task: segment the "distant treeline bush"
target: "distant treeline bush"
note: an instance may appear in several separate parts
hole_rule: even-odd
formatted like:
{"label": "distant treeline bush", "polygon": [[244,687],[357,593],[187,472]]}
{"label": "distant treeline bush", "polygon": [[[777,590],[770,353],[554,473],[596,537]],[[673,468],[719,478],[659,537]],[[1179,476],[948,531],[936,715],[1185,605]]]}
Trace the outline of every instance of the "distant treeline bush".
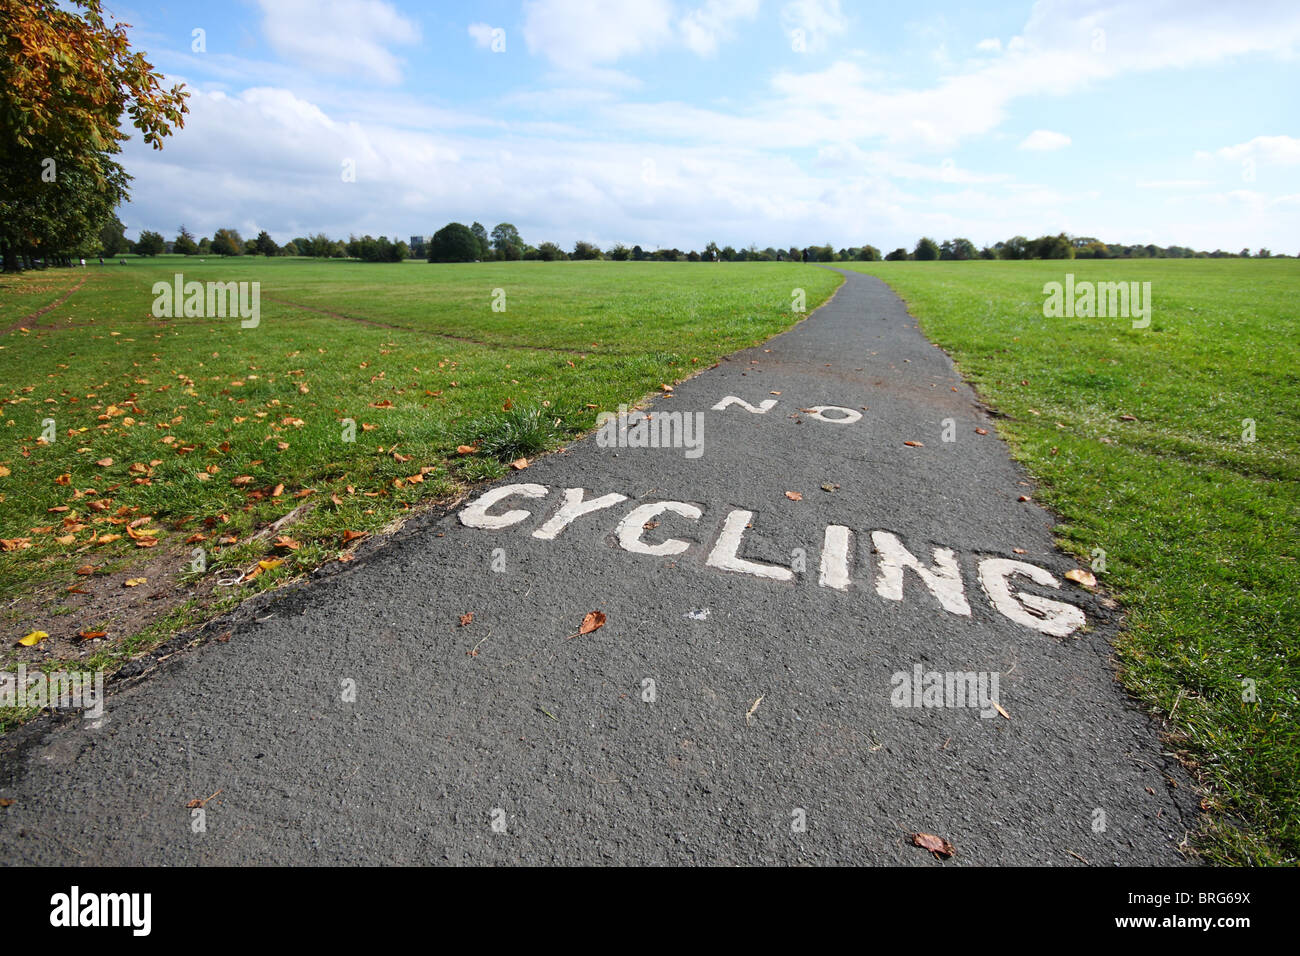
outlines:
{"label": "distant treeline bush", "polygon": [[981,247],[962,237],[939,242],[923,236],[910,251],[902,246],[884,255],[873,244],[835,249],[831,244],[783,248],[751,246],[739,249],[710,242],[702,251],[659,248],[652,251],[618,243],[604,250],[592,242],[578,241],[569,252],[549,240],[534,246],[525,242],[514,224],[500,223],[489,232],[482,224],[449,223],[427,238],[412,235],[410,243],[384,236],[350,237],[347,241],[332,239],[322,233],[296,238],[280,247],[265,230],[254,239],[244,240],[236,229],[220,229],[210,238],[197,239],[183,227],[171,243],[158,233],[144,230],[135,243],[125,238],[122,225],[116,219],[100,233],[101,254],[111,256],[127,250],[143,256],[169,252],[190,255],[247,255],[349,258],[378,262],[398,262],[411,257],[436,262],[592,260],[710,262],[769,261],[833,262],[842,261],[953,261],[969,260],[1191,258],[1272,257],[1269,249],[1204,252],[1187,247],[1105,243],[1095,238],[1055,234],[1032,239],[1020,236]]}

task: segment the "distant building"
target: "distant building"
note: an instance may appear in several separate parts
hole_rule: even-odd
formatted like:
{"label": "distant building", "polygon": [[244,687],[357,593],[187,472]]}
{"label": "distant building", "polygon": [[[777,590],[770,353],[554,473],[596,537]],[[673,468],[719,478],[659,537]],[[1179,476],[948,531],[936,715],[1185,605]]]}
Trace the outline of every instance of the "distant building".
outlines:
{"label": "distant building", "polygon": [[408,245],[412,248],[425,245],[426,237],[418,235],[411,235]]}

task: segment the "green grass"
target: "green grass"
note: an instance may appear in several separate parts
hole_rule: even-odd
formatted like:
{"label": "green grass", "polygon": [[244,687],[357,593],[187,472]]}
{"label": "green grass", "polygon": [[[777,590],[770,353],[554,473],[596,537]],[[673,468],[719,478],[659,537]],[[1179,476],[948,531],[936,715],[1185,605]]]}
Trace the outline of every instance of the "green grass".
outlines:
{"label": "green grass", "polygon": [[[1042,487],[1036,495],[1061,517],[1056,532],[1063,546],[1088,561],[1096,548],[1105,550],[1106,571],[1098,579],[1126,608],[1126,625],[1117,649],[1129,690],[1171,720],[1173,748],[1213,787],[1218,811],[1201,839],[1204,856],[1217,862],[1294,864],[1300,856],[1300,581],[1296,550],[1300,535],[1300,326],[1295,309],[1300,290],[1300,263],[1295,260],[1140,260],[1126,261],[911,263],[850,264],[887,281],[904,299],[928,336],[947,350],[987,402],[1007,417],[998,427]],[[1072,272],[1078,280],[1151,282],[1153,313],[1149,329],[1135,329],[1123,318],[1043,318],[1044,286]],[[1254,421],[1255,442],[1243,441],[1246,418]],[[1243,700],[1246,680],[1254,682],[1256,701]]]}
{"label": "green grass", "polygon": [[[0,539],[29,539],[30,547],[0,552],[0,586],[8,598],[78,584],[77,567],[120,568],[173,547],[184,562],[193,546],[206,548],[208,568],[249,565],[274,553],[285,562],[246,590],[268,587],[341,553],[344,532],[376,532],[421,502],[450,497],[470,483],[502,476],[507,461],[539,454],[592,427],[597,414],[688,376],[732,351],[758,343],[793,324],[792,288],[805,288],[810,309],[828,297],[842,280],[825,270],[794,264],[718,265],[586,262],[443,265],[239,258],[163,257],[0,278]],[[154,318],[152,284],[178,272],[188,280],[261,282],[261,325],[242,329],[237,318]],[[0,616],[0,663],[48,661],[46,648],[14,648],[14,641],[34,628],[58,635],[62,614],[26,620],[11,610]],[[251,535],[304,502],[312,507],[285,532],[300,545],[292,552]],[[128,536],[127,523],[143,518],[158,532],[158,548],[141,548]],[[116,648],[142,649],[134,634],[110,635]],[[30,319],[85,278],[85,283],[55,309]],[[40,443],[45,420],[53,419],[56,441]],[[457,454],[458,445],[476,445],[476,454]],[[122,535],[107,544],[92,537]]]}

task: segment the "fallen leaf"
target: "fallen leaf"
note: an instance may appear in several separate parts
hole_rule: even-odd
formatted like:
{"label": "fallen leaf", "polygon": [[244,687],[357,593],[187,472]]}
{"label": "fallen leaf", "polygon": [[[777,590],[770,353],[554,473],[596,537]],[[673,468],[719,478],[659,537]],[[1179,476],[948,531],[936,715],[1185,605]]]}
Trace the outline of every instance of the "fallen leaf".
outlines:
{"label": "fallen leaf", "polygon": [[113,458],[104,458],[95,462],[98,466],[105,467],[110,467],[113,463]]}
{"label": "fallen leaf", "polygon": [[929,850],[938,858],[947,858],[955,855],[955,848],[946,840],[934,835],[926,833],[916,833],[912,835],[913,845]]}
{"label": "fallen leaf", "polygon": [[22,646],[30,647],[34,646],[49,637],[48,632],[36,630],[19,639],[17,643]]}
{"label": "fallen leaf", "polygon": [[908,440],[903,443],[907,446],[914,447],[924,447],[923,442]]}
{"label": "fallen leaf", "polygon": [[1138,421],[1137,417],[1129,414],[1124,414],[1119,416],[1121,420],[1126,421]]}
{"label": "fallen leaf", "polygon": [[343,539],[345,544],[349,543],[353,541],[367,536],[368,532],[360,531],[362,532],[347,530],[345,529],[343,533]]}
{"label": "fallen leaf", "polygon": [[981,427],[975,428],[975,433],[981,435],[987,435],[988,431]]}
{"label": "fallen leaf", "polygon": [[1025,495],[1021,495],[1017,498],[1019,502],[1028,502],[1032,500],[1030,496]]}
{"label": "fallen leaf", "polygon": [[11,474],[11,470],[7,466],[0,465],[0,477],[7,477]]}
{"label": "fallen leaf", "polygon": [[301,543],[285,535],[281,535],[276,538],[272,547],[294,551],[301,547]]}
{"label": "fallen leaf", "polygon": [[1071,569],[1064,574],[1065,578],[1087,587],[1095,587],[1097,582],[1095,577],[1091,572],[1080,569]]}
{"label": "fallen leaf", "polygon": [[147,578],[141,577],[136,578],[130,578],[124,581],[124,587],[135,587],[147,583]]}
{"label": "fallen leaf", "polygon": [[752,717],[756,712],[764,697],[763,695],[760,695],[752,704],[745,716],[747,724],[751,722]]}
{"label": "fallen leaf", "polygon": [[793,501],[801,501],[803,496],[800,492],[787,491],[783,494],[789,499]]}
{"label": "fallen leaf", "polygon": [[578,632],[570,637],[574,637],[590,633],[604,626],[606,622],[606,615],[600,611],[591,611],[585,615]]}
{"label": "fallen leaf", "polygon": [[510,467],[515,470],[522,470],[530,466],[527,458],[520,458],[510,462]]}
{"label": "fallen leaf", "polygon": [[84,640],[94,640],[106,637],[106,631],[92,631],[86,630],[78,633],[79,637]]}
{"label": "fallen leaf", "polygon": [[460,615],[459,620],[459,626],[462,627],[468,626],[473,621],[474,615],[472,612]]}
{"label": "fallen leaf", "polygon": [[75,574],[82,576],[89,576],[94,574],[95,569],[93,565],[86,564],[76,569]]}
{"label": "fallen leaf", "polygon": [[474,447],[467,445],[459,445],[456,450],[458,455],[465,455],[474,454],[476,450]]}
{"label": "fallen leaf", "polygon": [[278,497],[283,494],[285,485],[282,483],[277,483],[274,488],[272,492],[271,497]]}

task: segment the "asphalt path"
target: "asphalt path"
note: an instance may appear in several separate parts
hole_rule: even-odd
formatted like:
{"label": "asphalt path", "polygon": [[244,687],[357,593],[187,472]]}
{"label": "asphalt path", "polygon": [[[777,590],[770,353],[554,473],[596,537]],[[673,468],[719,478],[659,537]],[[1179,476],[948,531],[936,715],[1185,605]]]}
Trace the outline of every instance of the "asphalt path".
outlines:
{"label": "asphalt path", "polygon": [[[115,680],[101,717],[43,718],[5,737],[0,756],[0,862],[51,864],[519,863],[724,864],[1174,864],[1196,814],[1192,784],[1160,744],[1159,730],[1115,681],[1111,644],[1121,620],[1113,603],[1062,576],[1078,564],[1054,547],[1049,516],[973,392],[880,280],[851,273],[834,298],[787,333],[729,358],[653,400],[650,421],[625,420],[536,462],[300,585],[252,603]],[[955,854],[945,860],[912,843],[918,831],[947,840]],[[585,615],[604,613],[604,626],[579,634]]]}

